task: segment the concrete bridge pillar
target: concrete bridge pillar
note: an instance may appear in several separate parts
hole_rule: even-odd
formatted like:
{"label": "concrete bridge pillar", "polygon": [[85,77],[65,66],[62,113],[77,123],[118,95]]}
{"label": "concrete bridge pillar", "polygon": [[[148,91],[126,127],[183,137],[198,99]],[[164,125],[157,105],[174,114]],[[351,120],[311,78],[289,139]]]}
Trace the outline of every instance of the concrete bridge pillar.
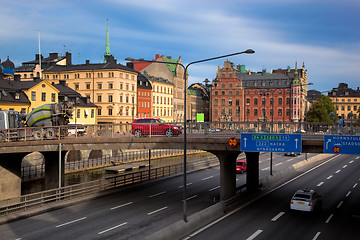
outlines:
{"label": "concrete bridge pillar", "polygon": [[1,158],[0,165],[0,200],[17,197],[21,197],[21,165],[22,159],[29,153],[9,153],[7,154],[1,154],[0,157]]}
{"label": "concrete bridge pillar", "polygon": [[[45,173],[44,186],[45,190],[53,189],[59,187],[59,151],[55,151],[51,152],[42,152],[43,155],[45,160]],[[61,151],[61,160],[60,158],[61,164],[61,186],[64,186],[64,182],[65,156],[67,152],[65,151]]]}
{"label": "concrete bridge pillar", "polygon": [[245,152],[247,161],[247,168],[246,179],[247,189],[249,192],[253,192],[258,191],[259,187],[259,152]]}
{"label": "concrete bridge pillar", "polygon": [[212,153],[216,155],[218,158],[220,162],[220,199],[221,201],[229,199],[232,197],[236,196],[236,160],[240,152],[232,151],[212,151]]}

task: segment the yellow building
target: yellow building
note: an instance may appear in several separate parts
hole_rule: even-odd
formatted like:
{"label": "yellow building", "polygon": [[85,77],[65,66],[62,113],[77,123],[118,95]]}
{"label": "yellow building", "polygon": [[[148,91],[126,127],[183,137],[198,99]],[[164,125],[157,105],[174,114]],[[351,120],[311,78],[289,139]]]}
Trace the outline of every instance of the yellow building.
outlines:
{"label": "yellow building", "polygon": [[352,118],[354,120],[358,118],[359,118],[358,110],[360,109],[360,92],[359,87],[355,90],[348,88],[348,84],[343,83],[339,83],[338,88],[333,88],[328,94],[328,96],[332,101],[336,109],[337,113],[338,116],[342,116],[342,118],[346,120],[350,120],[350,116],[353,115]]}

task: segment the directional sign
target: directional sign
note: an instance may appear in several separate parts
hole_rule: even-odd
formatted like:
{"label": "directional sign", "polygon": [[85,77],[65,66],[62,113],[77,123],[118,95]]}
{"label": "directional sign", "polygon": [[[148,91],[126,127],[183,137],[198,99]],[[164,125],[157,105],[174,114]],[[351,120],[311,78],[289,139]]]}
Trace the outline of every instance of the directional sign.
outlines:
{"label": "directional sign", "polygon": [[325,135],[324,138],[324,153],[345,154],[360,154],[360,136],[356,136],[336,135]]}
{"label": "directional sign", "polygon": [[241,133],[241,151],[256,152],[288,152],[301,153],[302,146],[301,141],[301,134],[280,134],[246,133]]}

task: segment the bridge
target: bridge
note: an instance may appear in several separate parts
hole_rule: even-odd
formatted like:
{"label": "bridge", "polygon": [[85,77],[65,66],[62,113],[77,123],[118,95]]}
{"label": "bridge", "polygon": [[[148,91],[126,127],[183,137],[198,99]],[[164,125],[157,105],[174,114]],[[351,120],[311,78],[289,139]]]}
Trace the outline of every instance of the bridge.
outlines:
{"label": "bridge", "polygon": [[[117,135],[108,137],[104,136],[67,138],[53,140],[8,142],[0,143],[0,200],[10,198],[21,196],[21,162],[24,156],[31,152],[38,151],[44,155],[45,161],[45,189],[52,189],[59,187],[59,179],[63,180],[66,151],[85,150],[89,151],[110,149],[184,149],[184,138],[180,136],[171,138],[159,136],[140,138]],[[228,132],[220,135],[188,133],[187,140],[187,149],[192,150],[204,150],[212,153],[219,159],[220,165],[220,199],[225,200],[234,196],[236,192],[236,177],[235,168],[236,160],[241,151],[240,133]],[[259,152],[246,152],[248,167],[246,178],[248,191],[253,191],[257,190],[259,185]],[[302,152],[307,153],[323,153],[324,136],[303,136],[302,138]],[[235,138],[238,144],[235,146],[230,146],[228,142],[229,138]]]}

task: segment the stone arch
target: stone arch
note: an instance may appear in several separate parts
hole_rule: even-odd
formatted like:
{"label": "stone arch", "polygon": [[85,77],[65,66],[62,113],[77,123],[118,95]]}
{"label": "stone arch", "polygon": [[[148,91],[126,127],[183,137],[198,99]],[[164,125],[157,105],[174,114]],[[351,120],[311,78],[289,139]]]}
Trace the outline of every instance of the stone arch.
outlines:
{"label": "stone arch", "polygon": [[93,159],[102,158],[103,154],[102,150],[92,150],[89,155],[89,159]]}
{"label": "stone arch", "polygon": [[82,152],[79,150],[70,150],[72,151],[68,151],[65,158],[66,160],[66,162],[73,162],[82,160]]}

